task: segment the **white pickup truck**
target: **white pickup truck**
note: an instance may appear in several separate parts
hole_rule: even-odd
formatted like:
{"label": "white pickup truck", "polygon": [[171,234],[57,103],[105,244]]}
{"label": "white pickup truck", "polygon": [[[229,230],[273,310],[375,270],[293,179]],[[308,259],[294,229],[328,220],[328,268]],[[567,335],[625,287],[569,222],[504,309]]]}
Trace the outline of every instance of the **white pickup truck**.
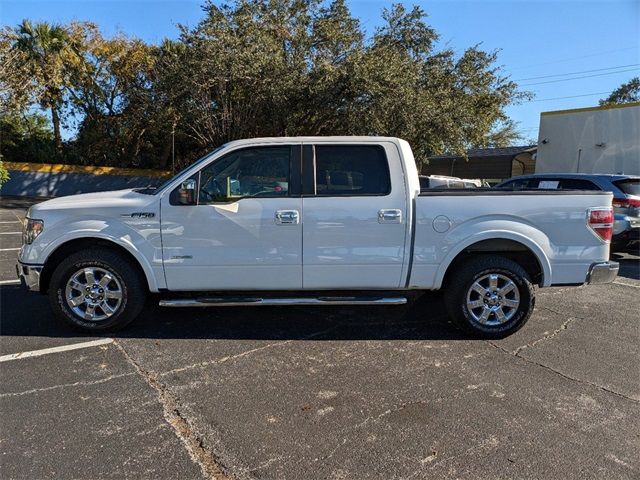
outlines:
{"label": "white pickup truck", "polygon": [[139,315],[150,292],[166,307],[270,305],[402,304],[422,291],[442,289],[449,314],[457,326],[472,334],[487,338],[501,338],[523,327],[534,307],[534,286],[575,285],[612,282],[619,265],[608,260],[613,218],[611,193],[574,191],[422,190],[410,145],[401,139],[382,137],[304,137],[237,140],[218,148],[158,188],[83,194],[54,199],[32,206],[28,211],[17,270],[25,286],[47,294],[56,316],[74,326],[93,332],[123,327]]}

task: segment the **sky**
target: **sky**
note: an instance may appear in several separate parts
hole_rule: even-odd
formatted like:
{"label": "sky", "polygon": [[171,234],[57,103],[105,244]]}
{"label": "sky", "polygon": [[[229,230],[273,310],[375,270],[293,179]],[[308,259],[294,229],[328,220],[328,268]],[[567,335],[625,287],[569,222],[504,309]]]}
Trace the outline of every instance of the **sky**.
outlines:
{"label": "sky", "polygon": [[[522,143],[536,143],[540,112],[593,106],[621,84],[640,74],[640,0],[440,0],[416,1],[402,3],[421,6],[428,16],[427,21],[440,35],[439,48],[450,48],[459,53],[479,43],[484,50],[499,50],[498,62],[502,67],[503,74],[518,82],[522,89],[535,93],[535,100],[508,107],[507,113],[514,120],[525,139]],[[23,19],[63,23],[73,20],[94,21],[106,36],[121,32],[156,44],[166,37],[178,38],[178,24],[194,27],[203,16],[200,0],[0,0],[0,25],[15,25]],[[391,5],[393,1],[376,0],[372,1],[346,0],[352,13],[370,34],[381,22],[382,9]]]}

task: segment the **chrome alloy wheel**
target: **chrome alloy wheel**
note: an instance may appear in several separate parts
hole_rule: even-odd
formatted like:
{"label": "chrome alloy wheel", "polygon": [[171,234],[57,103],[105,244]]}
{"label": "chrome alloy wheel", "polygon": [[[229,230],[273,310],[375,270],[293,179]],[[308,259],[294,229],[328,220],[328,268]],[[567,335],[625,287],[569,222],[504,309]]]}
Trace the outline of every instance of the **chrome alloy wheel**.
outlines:
{"label": "chrome alloy wheel", "polygon": [[70,278],[66,285],[65,292],[65,298],[68,306],[74,313],[85,320],[94,322],[104,320],[115,314],[122,303],[123,295],[123,289],[115,274],[99,267],[86,267],[75,272]]}
{"label": "chrome alloy wheel", "polygon": [[509,321],[517,311],[520,304],[520,294],[517,286],[511,279],[504,275],[496,273],[491,273],[478,278],[467,291],[466,300],[466,305],[469,312],[474,321],[487,326],[496,326],[501,325]]}

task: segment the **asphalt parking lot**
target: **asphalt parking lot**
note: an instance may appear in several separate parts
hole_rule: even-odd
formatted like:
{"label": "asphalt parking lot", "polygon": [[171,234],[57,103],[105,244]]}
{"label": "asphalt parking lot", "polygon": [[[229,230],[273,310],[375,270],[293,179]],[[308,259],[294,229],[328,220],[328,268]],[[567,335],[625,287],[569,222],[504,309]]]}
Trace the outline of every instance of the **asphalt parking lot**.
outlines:
{"label": "asphalt parking lot", "polygon": [[535,313],[525,328],[510,338],[494,342],[465,339],[447,323],[438,295],[429,295],[412,307],[306,308],[250,308],[163,310],[150,301],[141,319],[114,337],[84,337],[53,321],[46,297],[25,292],[13,281],[24,204],[4,200],[0,215],[0,478],[155,478],[408,479],[433,478],[640,479],[640,257],[623,256],[621,275],[612,285],[544,289],[539,294]]}

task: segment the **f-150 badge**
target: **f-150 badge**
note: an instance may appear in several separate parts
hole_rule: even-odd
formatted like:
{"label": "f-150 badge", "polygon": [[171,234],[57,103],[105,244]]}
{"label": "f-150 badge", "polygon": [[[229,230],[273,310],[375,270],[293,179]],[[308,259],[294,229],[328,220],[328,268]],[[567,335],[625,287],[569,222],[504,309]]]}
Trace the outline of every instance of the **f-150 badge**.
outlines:
{"label": "f-150 badge", "polygon": [[155,213],[151,212],[133,212],[135,213],[128,214],[124,214],[120,215],[123,217],[132,218],[151,218],[155,217]]}

